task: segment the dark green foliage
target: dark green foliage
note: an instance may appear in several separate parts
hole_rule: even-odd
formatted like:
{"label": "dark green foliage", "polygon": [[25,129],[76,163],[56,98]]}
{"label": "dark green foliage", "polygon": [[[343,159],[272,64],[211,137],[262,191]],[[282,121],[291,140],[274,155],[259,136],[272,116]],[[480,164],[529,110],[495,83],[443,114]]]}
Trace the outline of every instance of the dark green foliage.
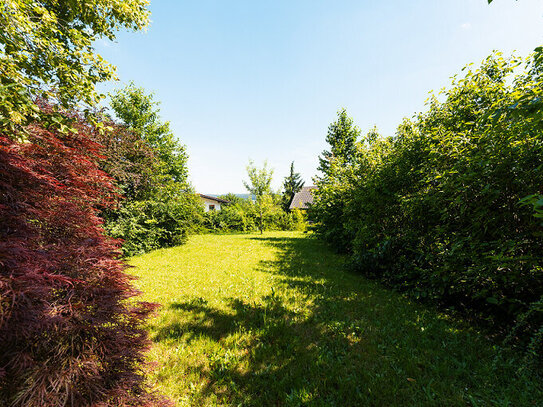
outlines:
{"label": "dark green foliage", "polygon": [[195,230],[202,221],[203,211],[199,198],[191,189],[187,180],[187,156],[184,146],[177,141],[169,128],[169,123],[160,121],[158,103],[154,101],[152,95],[145,94],[144,90],[131,84],[111,96],[111,105],[115,113],[122,121],[121,125],[110,123],[108,127],[113,130],[100,133],[97,137],[99,142],[106,147],[102,167],[115,178],[119,189],[124,198],[119,207],[112,211],[104,213],[106,229],[112,236],[123,240],[123,254],[127,256],[141,253],[161,247],[167,247],[183,243],[190,231]]}
{"label": "dark green foliage", "polygon": [[294,195],[302,189],[304,182],[301,178],[301,174],[294,172],[294,162],[292,162],[290,168],[290,175],[284,178],[283,187],[284,191],[282,197],[282,204],[283,210],[288,211]]}
{"label": "dark green foliage", "polygon": [[348,176],[352,170],[336,163],[332,161],[328,169],[328,175],[324,178],[316,180],[317,189],[313,191],[314,201],[309,210],[309,218],[316,222],[312,225],[312,229],[322,238],[333,245],[338,252],[346,253],[350,251],[352,241],[354,237],[346,225],[349,221],[346,215],[347,207],[351,199],[351,192],[354,187],[353,183],[354,179]]}
{"label": "dark green foliage", "polygon": [[348,116],[345,107],[337,113],[338,119],[329,126],[326,140],[330,147],[330,151],[323,151],[321,157],[319,157],[319,165],[318,170],[322,172],[326,176],[330,168],[331,161],[341,162],[345,164],[350,164],[356,156],[356,142],[360,135],[360,131],[358,127],[354,126],[352,118]]}
{"label": "dark green foliage", "polygon": [[319,159],[320,164],[318,169],[322,173],[316,180],[317,189],[313,192],[317,203],[309,211],[310,217],[319,221],[312,228],[325,239],[330,242],[341,252],[348,252],[350,248],[350,243],[354,237],[343,225],[350,221],[345,216],[348,203],[350,199],[350,192],[356,177],[352,170],[358,154],[360,130],[354,124],[352,119],[347,116],[346,109],[338,111],[338,119],[329,126],[326,140],[330,145],[330,151],[324,151]]}
{"label": "dark green foliage", "polygon": [[156,154],[160,164],[158,170],[165,180],[172,180],[184,186],[186,185],[188,173],[187,166],[187,155],[184,147],[174,136],[170,128],[169,122],[161,121],[159,113],[158,102],[154,101],[152,94],[146,94],[143,88],[138,88],[132,83],[124,88],[117,91],[111,95],[111,106],[116,115],[128,129],[138,135],[140,139],[148,143]]}
{"label": "dark green foliage", "polygon": [[478,71],[467,71],[464,78],[454,80],[451,88],[443,93],[442,102],[433,96],[428,105],[428,111],[411,122],[406,120],[398,129],[397,136],[391,139],[372,136],[357,145],[359,149],[353,168],[331,164],[330,176],[320,184],[312,214],[320,222],[316,230],[339,248],[352,251],[353,265],[366,274],[380,279],[417,297],[467,311],[493,323],[498,331],[510,332],[511,343],[527,343],[533,355],[541,352],[543,273],[543,259],[541,255],[542,223],[532,215],[540,216],[543,179],[543,138],[538,96],[543,88],[539,53],[531,59],[525,71],[512,78],[513,70],[520,62],[514,59],[504,60],[497,54],[486,59]]}
{"label": "dark green foliage", "polygon": [[186,192],[178,194],[175,190],[170,196],[167,190],[162,190],[150,199],[138,200],[126,200],[119,209],[109,214],[106,228],[110,236],[124,240],[122,249],[125,256],[139,254],[163,247],[169,247],[185,243],[189,233],[195,230],[203,218],[203,209],[199,198],[195,193]]}
{"label": "dark green foliage", "polygon": [[129,130],[125,126],[117,124],[104,117],[104,131],[96,130],[92,132],[93,139],[103,146],[103,157],[100,161],[101,168],[115,179],[118,190],[125,200],[145,199],[152,194],[156,184],[155,175],[159,170],[159,161],[152,147],[135,133]]}

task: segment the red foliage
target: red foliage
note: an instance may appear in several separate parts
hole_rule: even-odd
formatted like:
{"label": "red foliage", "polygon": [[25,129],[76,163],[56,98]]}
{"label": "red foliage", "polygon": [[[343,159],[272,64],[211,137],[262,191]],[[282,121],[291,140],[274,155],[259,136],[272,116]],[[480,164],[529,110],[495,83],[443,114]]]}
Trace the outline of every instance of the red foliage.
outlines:
{"label": "red foliage", "polygon": [[142,323],[156,305],[125,300],[138,294],[124,270],[126,266],[119,259],[119,243],[104,235],[98,212],[114,204],[116,199],[110,177],[96,166],[101,147],[80,131],[86,127],[80,124],[78,134],[63,135],[33,125],[25,142],[17,142],[0,134],[0,406],[110,406],[161,405],[167,403],[148,391],[143,381],[144,353],[149,343]]}

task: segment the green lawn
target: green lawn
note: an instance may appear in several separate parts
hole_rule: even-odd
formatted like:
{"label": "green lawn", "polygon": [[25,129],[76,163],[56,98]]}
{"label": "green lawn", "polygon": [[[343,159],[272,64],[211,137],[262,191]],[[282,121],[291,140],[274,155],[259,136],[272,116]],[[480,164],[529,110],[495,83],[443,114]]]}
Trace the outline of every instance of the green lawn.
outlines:
{"label": "green lawn", "polygon": [[262,235],[193,235],[185,246],[157,251],[131,259],[132,273],[140,277],[136,284],[144,293],[144,300],[162,303],[159,315],[148,324],[154,344],[149,356],[157,365],[152,379],[160,390],[181,406],[215,405],[252,406],[528,406],[542,405],[543,391],[540,381],[520,374],[514,356],[499,354],[496,346],[475,329],[447,319],[432,309],[421,306],[362,277],[344,271],[341,257],[334,254],[317,240],[297,232],[269,232]]}

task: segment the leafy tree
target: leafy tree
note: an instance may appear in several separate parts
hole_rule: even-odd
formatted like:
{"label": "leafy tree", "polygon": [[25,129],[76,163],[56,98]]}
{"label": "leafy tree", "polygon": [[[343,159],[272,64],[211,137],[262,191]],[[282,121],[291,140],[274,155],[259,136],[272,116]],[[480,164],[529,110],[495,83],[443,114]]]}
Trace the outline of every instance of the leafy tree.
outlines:
{"label": "leafy tree", "polygon": [[144,89],[137,87],[132,83],[122,89],[118,90],[110,95],[110,104],[115,114],[128,129],[136,134],[143,140],[148,143],[155,152],[161,164],[160,169],[160,174],[186,188],[188,174],[187,165],[187,155],[184,146],[176,139],[171,130],[169,122],[161,122],[159,103],[153,100],[153,94],[146,94]]}
{"label": "leafy tree", "polygon": [[300,191],[304,184],[300,174],[294,172],[294,162],[292,162],[290,168],[290,174],[284,179],[283,188],[284,190],[282,198],[282,206],[284,211],[288,211],[293,198],[296,193]]}
{"label": "leafy tree", "polygon": [[330,147],[330,151],[325,150],[319,158],[319,165],[318,170],[323,174],[323,178],[326,178],[332,161],[338,161],[342,165],[347,165],[353,162],[356,154],[356,142],[360,135],[360,129],[353,124],[353,120],[348,116],[345,107],[337,112],[337,120],[329,126],[326,140]]}
{"label": "leafy tree", "polygon": [[184,147],[174,136],[170,129],[168,122],[161,121],[157,102],[142,89],[131,84],[123,89],[117,91],[111,95],[111,105],[116,116],[122,120],[120,124],[108,126],[114,130],[103,132],[99,139],[106,147],[104,169],[110,171],[115,177],[125,199],[116,210],[105,212],[106,228],[111,236],[124,240],[123,252],[126,256],[183,243],[189,234],[202,221],[203,213],[199,199],[188,183],[187,155]]}
{"label": "leafy tree", "polygon": [[[137,30],[144,28],[148,22],[147,0],[89,0],[83,1],[31,0],[11,0],[0,3],[0,130],[14,134],[32,121],[46,117],[34,102],[37,97],[57,101],[64,110],[80,103],[92,106],[100,99],[95,90],[95,84],[111,79],[115,69],[94,52],[93,44],[100,38],[115,39],[115,32],[121,28]],[[64,117],[56,115],[55,120],[59,121]]]}
{"label": "leafy tree", "polygon": [[101,168],[115,179],[118,190],[125,200],[143,200],[155,191],[157,182],[156,174],[160,172],[160,163],[154,150],[145,140],[141,140],[140,136],[129,130],[123,125],[114,122],[104,117],[102,120],[105,125],[102,129],[92,128],[88,132],[91,138],[103,146],[102,154],[103,158],[99,162]]}
{"label": "leafy tree", "polygon": [[77,132],[60,133],[36,124],[27,129],[27,139],[23,143],[0,134],[0,220],[0,355],[0,405],[17,407],[102,405],[107,406],[159,405],[160,401],[147,391],[144,379],[144,351],[150,343],[142,323],[155,306],[128,300],[139,294],[130,284],[131,278],[122,271],[127,266],[118,259],[118,242],[104,235],[98,213],[116,202],[111,180],[95,163],[100,153],[100,146],[92,141],[87,132],[92,127],[73,116]]}
{"label": "leafy tree", "polygon": [[259,169],[260,168],[255,167],[254,163],[251,159],[248,166],[246,167],[249,179],[249,182],[243,181],[243,183],[248,192],[252,194],[256,197],[256,203],[259,214],[259,229],[262,235],[263,231],[263,220],[265,212],[270,209],[270,201],[271,187],[270,189],[273,173],[273,169],[267,169],[267,163],[265,160],[263,167]]}

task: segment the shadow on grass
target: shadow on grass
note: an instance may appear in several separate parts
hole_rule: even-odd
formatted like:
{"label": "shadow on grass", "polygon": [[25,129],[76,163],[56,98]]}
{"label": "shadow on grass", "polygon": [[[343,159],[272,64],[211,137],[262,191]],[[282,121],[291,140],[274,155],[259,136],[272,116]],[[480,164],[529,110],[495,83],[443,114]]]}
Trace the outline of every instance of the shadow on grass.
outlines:
{"label": "shadow on grass", "polygon": [[[501,359],[482,335],[445,320],[433,311],[410,303],[399,295],[361,277],[343,271],[341,258],[333,254],[321,243],[309,237],[277,238],[264,236],[251,238],[276,248],[276,260],[260,262],[259,269],[277,276],[279,280],[272,295],[263,297],[259,303],[248,303],[236,298],[227,299],[226,309],[213,308],[203,299],[169,304],[170,312],[189,313],[191,318],[157,327],[154,341],[181,340],[188,343],[204,338],[221,344],[220,350],[208,356],[209,365],[201,369],[200,375],[205,383],[193,397],[192,402],[196,405],[203,404],[213,393],[223,404],[266,406],[289,405],[355,406],[454,405],[509,405],[508,400],[519,405],[532,405],[541,395],[541,389],[528,379],[516,376],[513,359]],[[243,343],[235,344],[236,338],[245,338]]]}

